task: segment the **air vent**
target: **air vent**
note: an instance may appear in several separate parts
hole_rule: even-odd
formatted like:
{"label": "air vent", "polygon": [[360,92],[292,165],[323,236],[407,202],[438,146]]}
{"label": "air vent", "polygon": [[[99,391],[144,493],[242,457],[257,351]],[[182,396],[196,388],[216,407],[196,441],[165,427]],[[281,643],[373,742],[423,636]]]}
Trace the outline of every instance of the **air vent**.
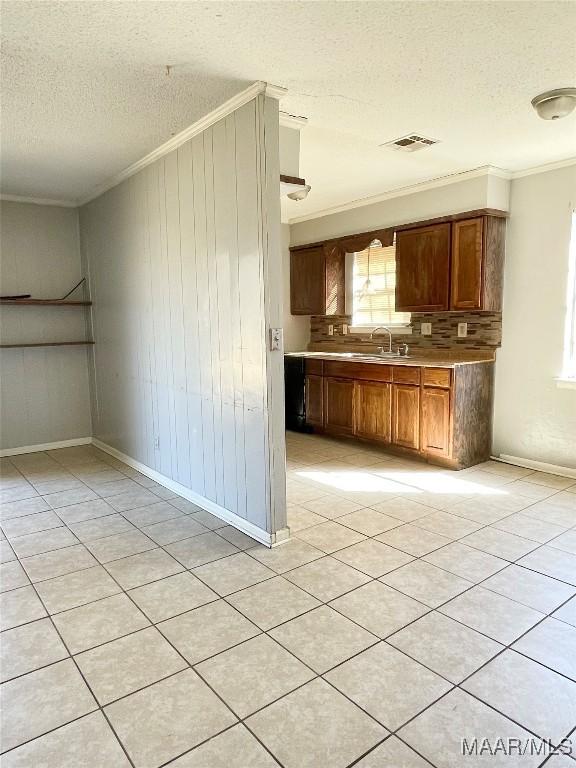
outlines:
{"label": "air vent", "polygon": [[427,138],[417,134],[411,134],[389,142],[387,142],[379,146],[387,147],[395,151],[415,152],[438,143],[438,141],[433,139]]}

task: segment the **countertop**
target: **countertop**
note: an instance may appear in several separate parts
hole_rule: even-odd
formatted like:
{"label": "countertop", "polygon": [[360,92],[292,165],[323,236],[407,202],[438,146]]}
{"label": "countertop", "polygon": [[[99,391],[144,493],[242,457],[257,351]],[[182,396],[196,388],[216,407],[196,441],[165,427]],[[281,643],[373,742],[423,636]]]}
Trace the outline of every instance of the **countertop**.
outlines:
{"label": "countertop", "polygon": [[301,357],[333,361],[381,365],[398,365],[418,367],[451,368],[456,368],[461,366],[482,363],[493,363],[495,359],[480,355],[476,358],[473,353],[467,353],[460,355],[456,353],[450,353],[445,356],[438,349],[433,355],[417,354],[411,354],[407,357],[385,357],[379,358],[376,354],[372,356],[368,353],[339,353],[319,351],[306,351],[285,353],[285,357]]}

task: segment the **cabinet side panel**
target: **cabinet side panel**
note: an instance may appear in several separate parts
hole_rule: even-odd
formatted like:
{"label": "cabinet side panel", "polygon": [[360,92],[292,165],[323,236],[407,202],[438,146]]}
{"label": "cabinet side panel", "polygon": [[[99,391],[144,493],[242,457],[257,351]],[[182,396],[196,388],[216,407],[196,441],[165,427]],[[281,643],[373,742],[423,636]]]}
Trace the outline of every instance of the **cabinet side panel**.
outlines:
{"label": "cabinet side panel", "polygon": [[454,434],[453,457],[459,468],[464,468],[489,459],[491,450],[493,397],[494,393],[494,363],[480,363],[460,366],[455,369],[454,404]]}

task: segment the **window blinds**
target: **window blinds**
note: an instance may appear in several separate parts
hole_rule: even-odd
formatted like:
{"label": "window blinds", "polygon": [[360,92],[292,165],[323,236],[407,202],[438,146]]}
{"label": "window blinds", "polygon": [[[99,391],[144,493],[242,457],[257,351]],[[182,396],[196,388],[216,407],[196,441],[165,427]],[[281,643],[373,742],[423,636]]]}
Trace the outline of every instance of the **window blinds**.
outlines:
{"label": "window blinds", "polygon": [[368,248],[354,254],[353,269],[353,326],[386,325],[407,325],[410,321],[410,313],[396,312],[395,307],[396,268],[395,259],[395,246],[383,247],[377,241]]}

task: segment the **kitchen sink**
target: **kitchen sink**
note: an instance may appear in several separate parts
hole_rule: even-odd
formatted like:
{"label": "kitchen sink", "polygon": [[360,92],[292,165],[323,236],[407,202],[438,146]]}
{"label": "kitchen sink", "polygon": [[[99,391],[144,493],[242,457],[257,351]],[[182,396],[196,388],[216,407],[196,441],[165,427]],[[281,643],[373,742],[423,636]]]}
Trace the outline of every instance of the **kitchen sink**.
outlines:
{"label": "kitchen sink", "polygon": [[368,361],[397,360],[403,360],[410,359],[411,356],[401,356],[394,352],[378,354],[378,353],[371,354],[355,352],[305,352],[301,353],[288,353],[308,357],[322,357],[329,356],[333,358],[337,358]]}

